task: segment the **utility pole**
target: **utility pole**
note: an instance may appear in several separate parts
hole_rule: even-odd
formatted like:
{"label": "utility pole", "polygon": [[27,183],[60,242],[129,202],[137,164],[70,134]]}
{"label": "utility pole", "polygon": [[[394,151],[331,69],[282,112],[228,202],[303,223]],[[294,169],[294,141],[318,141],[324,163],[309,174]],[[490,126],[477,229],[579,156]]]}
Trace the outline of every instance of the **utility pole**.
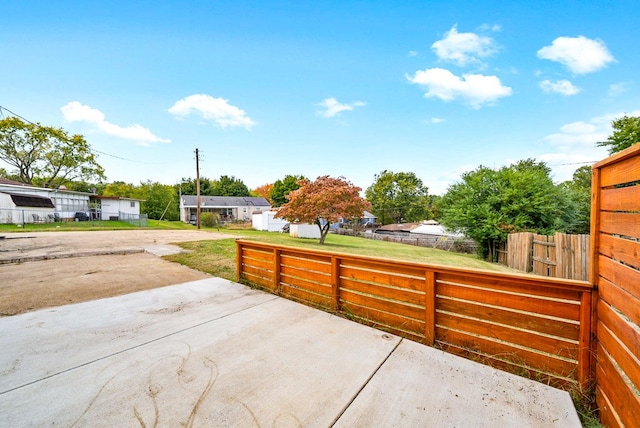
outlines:
{"label": "utility pole", "polygon": [[200,196],[200,186],[199,163],[199,152],[198,148],[195,149],[196,167],[196,186],[197,200],[197,204],[196,221],[197,229],[201,229],[200,218],[201,205]]}

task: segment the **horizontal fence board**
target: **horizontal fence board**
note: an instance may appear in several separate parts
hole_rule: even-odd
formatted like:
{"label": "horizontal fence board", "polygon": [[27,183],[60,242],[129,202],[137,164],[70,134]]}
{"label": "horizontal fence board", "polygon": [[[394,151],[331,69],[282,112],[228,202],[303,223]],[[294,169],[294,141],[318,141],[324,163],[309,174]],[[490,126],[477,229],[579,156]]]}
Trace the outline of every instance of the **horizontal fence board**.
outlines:
{"label": "horizontal fence board", "polygon": [[402,276],[413,278],[424,278],[425,267],[412,266],[405,262],[399,261],[385,261],[375,259],[371,260],[356,258],[343,258],[341,265],[343,269],[352,268],[367,271],[381,272],[382,273],[387,272],[399,277]]}
{"label": "horizontal fence board", "polygon": [[623,286],[627,292],[637,298],[640,298],[640,271],[634,269],[630,267],[603,256],[599,256],[598,260],[599,264],[599,272],[600,276],[614,284],[617,284]]}
{"label": "horizontal fence board", "polygon": [[602,388],[596,385],[595,391],[596,397],[596,405],[597,405],[600,422],[604,427],[613,428],[617,427],[620,428],[624,427],[624,424],[620,420],[614,410],[614,406],[609,399],[605,392]]}
{"label": "horizontal fence board", "polygon": [[328,273],[304,270],[300,268],[287,266],[288,265],[281,265],[281,276],[296,277],[303,278],[307,280],[315,282],[329,286],[331,285],[331,275]]}
{"label": "horizontal fence board", "polygon": [[315,282],[305,279],[282,274],[281,275],[281,286],[289,286],[305,290],[311,291],[311,292],[327,296],[331,296],[331,286],[327,284],[323,284]]}
{"label": "horizontal fence board", "polygon": [[249,266],[255,268],[261,269],[269,271],[273,271],[274,267],[274,261],[256,259],[254,258],[248,258],[243,256],[242,261],[243,265]]}
{"label": "horizontal fence board", "polygon": [[248,248],[243,248],[242,253],[242,257],[257,260],[274,260],[274,254],[273,250]]}
{"label": "horizontal fence board", "polygon": [[[600,234],[599,239],[599,253],[610,258],[640,269],[640,242],[621,238],[605,234]],[[640,214],[638,219],[640,222]]]}
{"label": "horizontal fence board", "polygon": [[344,278],[351,278],[366,282],[382,284],[400,288],[405,288],[411,290],[424,290],[424,272],[422,273],[422,277],[410,276],[406,276],[390,272],[370,271],[362,269],[356,269],[351,266],[347,265],[340,268],[340,276]]}
{"label": "horizontal fence board", "polygon": [[640,360],[640,331],[637,326],[629,322],[607,304],[601,301],[598,306],[599,316],[599,324],[610,330],[613,335],[618,338],[629,351],[635,359]]}
{"label": "horizontal fence board", "polygon": [[243,272],[246,273],[265,278],[266,280],[273,281],[273,271],[265,268],[252,265],[243,264]]}
{"label": "horizontal fence board", "polygon": [[465,348],[469,348],[487,357],[491,357],[510,361],[517,365],[521,365],[535,369],[552,375],[564,377],[571,377],[577,368],[577,364],[526,349],[522,349],[484,337],[478,337],[470,334],[440,327],[436,327],[436,337],[438,342],[450,343]]}
{"label": "horizontal fence board", "polygon": [[341,306],[349,316],[356,316],[370,323],[379,324],[385,327],[385,329],[411,333],[413,336],[423,338],[424,326],[424,322],[416,319],[404,317],[398,315],[363,306],[359,306],[343,301],[342,300]]}
{"label": "horizontal fence board", "polygon": [[597,350],[598,357],[596,369],[597,383],[598,387],[605,391],[609,399],[613,405],[613,410],[616,416],[628,427],[633,427],[637,426],[637,415],[640,415],[640,398],[628,385],[609,354],[599,343]]}
{"label": "horizontal fence board", "polygon": [[305,262],[315,262],[319,264],[331,264],[331,255],[309,253],[309,252],[301,254],[295,251],[285,250],[281,250],[280,254],[283,259],[296,259]]}
{"label": "horizontal fence board", "polygon": [[602,167],[601,170],[601,174],[600,185],[603,187],[609,187],[620,184],[628,183],[640,179],[640,156],[636,155],[635,157],[631,157],[617,162],[611,165]]}
{"label": "horizontal fence board", "polygon": [[469,286],[461,286],[443,282],[438,282],[438,295],[444,296],[497,306],[507,309],[512,309],[529,312],[541,315],[551,316],[578,321],[580,312],[579,300],[570,303],[565,300],[562,301],[556,300],[551,305],[549,299],[538,296],[514,294],[501,292],[498,290],[491,290]]}
{"label": "horizontal fence board", "polygon": [[397,314],[407,318],[419,320],[423,319],[424,315],[424,308],[409,305],[402,302],[385,300],[377,296],[360,294],[341,287],[340,290],[341,301],[355,305],[368,307],[374,309]]}
{"label": "horizontal fence board", "polygon": [[282,266],[288,266],[298,268],[304,270],[319,272],[323,272],[329,274],[331,273],[331,265],[329,259],[329,263],[317,260],[307,260],[300,258],[294,257],[288,256],[290,255],[280,254]]}
{"label": "horizontal fence board", "polygon": [[619,338],[614,335],[603,323],[599,323],[598,328],[598,342],[607,352],[616,363],[616,365],[632,385],[631,389],[636,390],[640,390],[640,366],[637,360],[621,342]]}
{"label": "horizontal fence board", "polygon": [[524,347],[529,347],[534,343],[537,350],[550,354],[572,359],[577,365],[578,347],[577,342],[558,340],[558,337],[548,337],[528,331],[517,330],[511,327],[489,322],[485,320],[471,319],[457,316],[453,314],[438,312],[436,319],[437,325],[442,327],[484,336],[489,337]]}
{"label": "horizontal fence board", "polygon": [[610,211],[640,211],[640,185],[634,185],[636,186],[631,186],[619,188],[603,189],[601,193],[601,200],[600,204],[601,210]]}
{"label": "horizontal fence board", "polygon": [[331,297],[329,296],[317,294],[307,290],[286,285],[281,286],[280,296],[290,298],[293,300],[310,303],[314,305],[318,305],[325,308],[330,308],[331,302]]}
{"label": "horizontal fence board", "polygon": [[579,301],[579,293],[583,290],[588,290],[592,289],[591,284],[586,283],[578,283],[574,281],[566,282],[562,279],[548,278],[529,276],[516,277],[512,276],[501,276],[484,272],[484,275],[469,275],[465,272],[456,273],[444,272],[438,274],[438,282],[454,284],[465,285],[503,292],[509,292],[563,300],[570,300]]}
{"label": "horizontal fence board", "polygon": [[503,309],[490,307],[470,302],[464,302],[438,297],[436,304],[437,311],[444,311],[474,318],[490,320],[525,330],[533,331],[570,340],[577,341],[579,338],[579,325],[576,323],[565,322],[550,318],[540,317],[532,315],[528,315]]}
{"label": "horizontal fence board", "polygon": [[340,282],[342,288],[353,291],[364,293],[374,294],[383,298],[395,300],[417,305],[424,307],[425,303],[425,296],[424,292],[417,292],[409,290],[386,286],[379,284],[372,284],[353,280],[341,277]]}
{"label": "horizontal fence board", "polygon": [[616,309],[625,315],[626,318],[637,325],[640,325],[640,300],[632,295],[622,288],[600,277],[599,282],[599,303],[605,303]]}
{"label": "horizontal fence board", "polygon": [[243,278],[247,281],[268,290],[275,291],[275,287],[271,278],[266,277],[261,273],[257,275],[247,270],[243,271]]}
{"label": "horizontal fence board", "polygon": [[640,214],[631,213],[601,212],[600,217],[600,231],[605,233],[626,236],[634,238],[640,238]]}

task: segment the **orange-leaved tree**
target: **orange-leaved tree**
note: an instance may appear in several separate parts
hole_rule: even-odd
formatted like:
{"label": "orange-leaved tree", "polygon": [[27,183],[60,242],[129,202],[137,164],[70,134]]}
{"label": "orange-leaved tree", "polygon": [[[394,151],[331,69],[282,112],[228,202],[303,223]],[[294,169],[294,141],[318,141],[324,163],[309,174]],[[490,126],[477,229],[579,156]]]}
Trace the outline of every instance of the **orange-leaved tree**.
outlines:
{"label": "orange-leaved tree", "polygon": [[272,183],[268,183],[260,186],[250,192],[253,196],[262,197],[266,199],[269,203],[273,205],[270,194],[274,186],[274,184]]}
{"label": "orange-leaved tree", "polygon": [[323,244],[328,233],[330,225],[342,219],[348,220],[362,218],[364,210],[371,210],[371,204],[359,196],[360,188],[347,181],[343,177],[335,178],[328,176],[321,176],[314,181],[300,180],[300,188],[291,192],[287,196],[288,202],[281,207],[276,216],[292,222],[298,222],[316,224],[320,230],[320,244]]}

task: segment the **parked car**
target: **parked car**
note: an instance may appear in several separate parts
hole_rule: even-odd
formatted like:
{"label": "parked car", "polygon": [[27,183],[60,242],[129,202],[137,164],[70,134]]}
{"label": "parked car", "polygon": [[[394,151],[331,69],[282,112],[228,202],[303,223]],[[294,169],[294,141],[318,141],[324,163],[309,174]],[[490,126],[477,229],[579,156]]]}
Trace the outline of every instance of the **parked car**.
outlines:
{"label": "parked car", "polygon": [[90,218],[88,213],[84,212],[76,212],[74,216],[74,220],[77,221],[89,221]]}

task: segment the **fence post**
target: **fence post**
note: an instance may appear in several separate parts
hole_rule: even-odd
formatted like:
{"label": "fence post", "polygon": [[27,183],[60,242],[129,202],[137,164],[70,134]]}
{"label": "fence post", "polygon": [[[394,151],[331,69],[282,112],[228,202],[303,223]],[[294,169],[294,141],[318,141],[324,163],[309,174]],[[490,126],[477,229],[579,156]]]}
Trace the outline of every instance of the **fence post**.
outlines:
{"label": "fence post", "polygon": [[281,290],[281,250],[277,248],[274,248],[274,289],[275,293],[279,295]]}
{"label": "fence post", "polygon": [[241,283],[242,267],[242,255],[243,247],[241,243],[236,239],[236,273],[237,281]]}
{"label": "fence post", "polygon": [[331,262],[331,275],[332,297],[332,306],[335,311],[340,311],[340,269],[341,259],[332,255]]}
{"label": "fence post", "polygon": [[593,306],[594,302],[591,295],[596,291],[586,291],[582,293],[580,307],[580,322],[578,364],[578,370],[577,377],[579,388],[584,391],[588,388],[591,379],[592,369],[591,365],[593,361],[592,356],[592,326]]}
{"label": "fence post", "polygon": [[425,345],[433,346],[435,342],[435,327],[436,309],[435,305],[436,295],[436,276],[434,271],[426,271],[425,274]]}

